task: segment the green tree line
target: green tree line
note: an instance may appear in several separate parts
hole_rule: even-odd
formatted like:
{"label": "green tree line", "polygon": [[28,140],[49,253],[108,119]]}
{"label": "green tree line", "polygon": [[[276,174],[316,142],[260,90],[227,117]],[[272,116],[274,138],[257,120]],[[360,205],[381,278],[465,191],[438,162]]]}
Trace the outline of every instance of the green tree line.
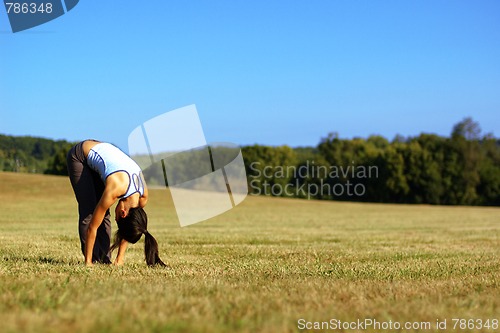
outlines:
{"label": "green tree line", "polygon": [[[286,146],[275,147],[259,145],[246,146],[242,148],[250,192],[254,194],[328,200],[398,203],[418,203],[454,205],[500,205],[500,140],[489,134],[483,135],[478,123],[470,118],[466,118],[454,126],[449,137],[427,134],[405,138],[397,135],[391,142],[382,136],[371,136],[367,138],[342,139],[334,132],[321,139],[317,146],[293,148]],[[56,141],[40,138],[0,135],[0,171],[44,173],[66,175],[66,155],[73,143],[62,140]],[[148,184],[165,185],[162,167],[158,162],[144,171]],[[177,172],[183,172],[182,167]]]}
{"label": "green tree line", "polygon": [[278,196],[336,200],[395,203],[418,203],[454,205],[500,205],[500,140],[488,134],[482,136],[480,126],[469,117],[454,126],[450,137],[444,137],[432,134],[421,134],[416,137],[405,138],[398,136],[390,142],[382,136],[371,136],[367,138],[341,139],[335,132],[322,139],[317,146],[308,148],[272,147],[257,145],[244,147],[243,150],[250,191],[256,194]]}
{"label": "green tree line", "polygon": [[66,154],[73,144],[64,140],[55,140],[25,136],[15,137],[17,136],[0,135],[0,171],[20,172],[29,173],[43,173],[67,175],[66,162]]}

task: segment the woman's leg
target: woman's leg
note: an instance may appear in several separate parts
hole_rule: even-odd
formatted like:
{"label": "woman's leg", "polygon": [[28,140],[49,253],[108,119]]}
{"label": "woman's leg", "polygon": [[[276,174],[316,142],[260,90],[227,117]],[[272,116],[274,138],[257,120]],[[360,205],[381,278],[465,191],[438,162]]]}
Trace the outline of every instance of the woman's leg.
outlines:
{"label": "woman's leg", "polygon": [[[94,249],[93,257],[97,256],[100,262],[110,264],[111,262],[111,255],[110,251],[111,239],[111,224],[110,213],[109,209],[108,209],[102,222],[97,231],[95,244]],[[100,199],[104,191],[104,184],[96,172],[91,171],[93,178],[95,193],[95,197]]]}
{"label": "woman's leg", "polygon": [[[79,233],[82,253],[85,255],[85,245],[87,230],[95,208],[102,194],[104,186],[98,175],[87,166],[82,147],[83,143],[79,143],[70,150],[67,156],[67,162],[69,177],[78,203],[79,217]],[[92,262],[98,262],[111,263],[109,251],[111,232],[109,209],[97,233],[96,242],[93,251],[93,255]]]}

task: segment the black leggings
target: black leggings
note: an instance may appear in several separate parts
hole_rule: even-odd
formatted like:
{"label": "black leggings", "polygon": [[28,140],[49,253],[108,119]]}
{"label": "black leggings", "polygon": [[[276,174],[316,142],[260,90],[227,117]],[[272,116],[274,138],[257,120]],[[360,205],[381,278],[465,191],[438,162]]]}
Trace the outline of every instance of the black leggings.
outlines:
{"label": "black leggings", "polygon": [[[82,253],[85,255],[85,244],[87,232],[94,211],[104,191],[104,184],[97,173],[91,169],[87,164],[83,149],[83,142],[80,142],[69,151],[67,157],[67,164],[70,181],[78,203],[79,219],[79,233]],[[111,237],[111,227],[109,208],[98,230],[93,251],[92,261],[102,263],[111,263],[110,245]]]}

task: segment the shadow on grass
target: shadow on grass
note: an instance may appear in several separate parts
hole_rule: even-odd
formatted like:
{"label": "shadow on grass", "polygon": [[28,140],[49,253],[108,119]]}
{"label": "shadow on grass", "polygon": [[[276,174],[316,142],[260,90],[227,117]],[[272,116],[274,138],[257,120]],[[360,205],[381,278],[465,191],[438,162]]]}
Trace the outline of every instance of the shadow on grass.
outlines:
{"label": "shadow on grass", "polygon": [[25,256],[9,255],[3,255],[3,262],[20,263],[24,262],[27,263],[41,264],[62,265],[75,265],[79,264],[78,261],[72,260],[63,260],[56,258],[44,256],[32,257]]}

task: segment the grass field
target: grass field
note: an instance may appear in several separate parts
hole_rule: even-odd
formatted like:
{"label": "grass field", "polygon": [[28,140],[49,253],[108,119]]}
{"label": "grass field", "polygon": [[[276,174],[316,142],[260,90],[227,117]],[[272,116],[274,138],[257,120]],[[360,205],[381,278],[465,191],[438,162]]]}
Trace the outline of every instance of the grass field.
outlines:
{"label": "grass field", "polygon": [[[259,197],[249,197],[237,208],[217,218],[185,228],[179,227],[167,190],[152,190],[147,210],[150,218],[149,230],[158,240],[162,258],[172,269],[148,268],[143,259],[143,240],[128,248],[124,267],[95,266],[90,268],[84,267],[77,234],[77,207],[68,180],[62,177],[0,173],[0,332],[297,332],[299,318],[309,322],[337,319],[347,322],[372,318],[380,322],[430,322],[433,326],[428,331],[436,331],[436,320],[447,320],[447,331],[476,331],[480,329],[453,329],[453,318],[472,319],[500,319],[500,208],[421,206],[340,203]],[[492,327],[484,332],[500,332]]]}

